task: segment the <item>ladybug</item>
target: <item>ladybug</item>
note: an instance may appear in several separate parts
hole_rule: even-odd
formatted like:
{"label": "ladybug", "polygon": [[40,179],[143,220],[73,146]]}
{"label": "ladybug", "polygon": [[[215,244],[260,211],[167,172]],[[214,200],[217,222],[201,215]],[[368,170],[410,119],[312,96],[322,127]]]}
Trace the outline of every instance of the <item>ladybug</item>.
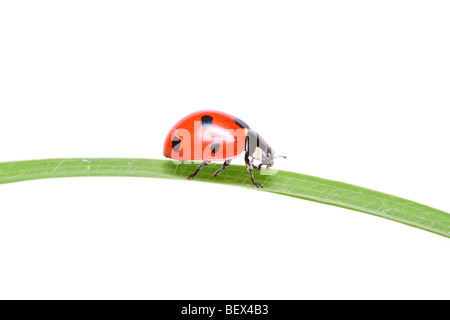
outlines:
{"label": "ladybug", "polygon": [[[188,115],[176,123],[169,132],[165,140],[163,153],[165,157],[178,160],[185,161],[191,160],[196,161],[203,161],[196,171],[186,178],[189,180],[193,179],[203,167],[207,166],[213,161],[224,161],[222,167],[215,172],[213,176],[217,176],[230,165],[232,159],[245,152],[245,163],[253,185],[258,188],[264,187],[255,181],[253,176],[252,169],[259,170],[264,164],[268,169],[274,165],[274,152],[264,139],[256,132],[249,127],[245,122],[238,118],[219,111],[205,110],[192,113]],[[260,163],[256,165],[253,163],[256,159]]]}

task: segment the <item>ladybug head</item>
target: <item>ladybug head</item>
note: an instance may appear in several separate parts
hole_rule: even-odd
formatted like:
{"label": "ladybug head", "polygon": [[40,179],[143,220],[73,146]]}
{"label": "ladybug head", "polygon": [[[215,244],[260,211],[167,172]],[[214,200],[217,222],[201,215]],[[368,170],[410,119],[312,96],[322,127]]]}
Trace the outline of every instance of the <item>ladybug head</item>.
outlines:
{"label": "ladybug head", "polygon": [[246,151],[251,158],[261,162],[259,169],[261,165],[265,165],[268,168],[273,167],[274,163],[274,157],[275,159],[274,151],[260,135],[251,129],[248,132],[246,142]]}
{"label": "ladybug head", "polygon": [[268,169],[274,165],[274,159],[277,158],[286,158],[286,156],[275,156],[275,153],[273,149],[269,146],[268,145],[267,150],[261,161],[262,165],[266,165]]}
{"label": "ladybug head", "polygon": [[274,153],[271,147],[269,146],[267,146],[267,148],[264,153],[263,151],[263,156],[261,160],[262,165],[266,165],[268,169],[274,165]]}

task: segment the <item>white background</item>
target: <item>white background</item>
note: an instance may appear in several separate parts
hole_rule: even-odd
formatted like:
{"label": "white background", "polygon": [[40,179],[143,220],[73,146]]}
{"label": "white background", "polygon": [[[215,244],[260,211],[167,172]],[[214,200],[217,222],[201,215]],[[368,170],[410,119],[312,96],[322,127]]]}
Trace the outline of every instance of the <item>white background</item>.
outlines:
{"label": "white background", "polygon": [[[200,109],[216,109],[236,115],[246,121],[288,159],[276,161],[276,168],[342,181],[400,196],[450,212],[449,186],[450,172],[448,109],[450,102],[450,7],[447,1],[318,1],[310,2],[290,1],[39,1],[1,2],[0,8],[0,161],[69,157],[121,157],[162,158],[162,143],[170,127],[184,115]],[[352,299],[449,298],[450,242],[447,238],[366,214],[287,197],[224,186],[190,182],[135,178],[67,178],[0,185],[0,298],[11,298],[264,299]]]}

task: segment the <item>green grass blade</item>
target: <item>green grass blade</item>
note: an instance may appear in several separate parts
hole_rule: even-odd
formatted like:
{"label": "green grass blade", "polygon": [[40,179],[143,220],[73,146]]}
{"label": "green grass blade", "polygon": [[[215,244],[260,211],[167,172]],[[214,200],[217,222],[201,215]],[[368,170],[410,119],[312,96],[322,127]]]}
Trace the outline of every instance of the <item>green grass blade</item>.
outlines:
{"label": "green grass blade", "polygon": [[[402,223],[435,233],[450,238],[450,214],[412,201],[360,187],[344,183],[286,171],[278,170],[275,175],[266,175],[256,172],[255,179],[264,185],[263,192],[270,192],[360,211]],[[187,176],[195,170],[198,164],[176,164],[169,160],[136,159],[95,158],[89,159],[56,159],[21,161],[0,163],[0,184],[37,179],[63,177],[102,176],[120,176],[147,177],[185,180]],[[212,175],[221,165],[212,163],[201,171],[194,181],[210,182],[237,186],[256,190],[251,183],[245,166],[231,165],[216,178]]]}

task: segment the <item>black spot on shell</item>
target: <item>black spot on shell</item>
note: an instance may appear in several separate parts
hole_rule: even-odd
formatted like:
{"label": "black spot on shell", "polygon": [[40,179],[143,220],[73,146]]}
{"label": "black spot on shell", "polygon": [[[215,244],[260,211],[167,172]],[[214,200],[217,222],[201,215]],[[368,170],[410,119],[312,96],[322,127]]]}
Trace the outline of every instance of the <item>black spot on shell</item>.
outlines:
{"label": "black spot on shell", "polygon": [[213,118],[212,117],[208,115],[204,115],[204,117],[203,115],[201,119],[202,125],[202,126],[207,127],[211,125],[212,123]]}
{"label": "black spot on shell", "polygon": [[220,147],[220,143],[214,142],[211,146],[211,151],[213,155],[214,153],[215,155],[216,151],[217,153]]}
{"label": "black spot on shell", "polygon": [[172,147],[173,151],[178,152],[179,152],[180,146],[181,141],[179,137],[175,136],[172,139]]}
{"label": "black spot on shell", "polygon": [[249,129],[249,126],[243,121],[238,118],[233,119],[235,120],[235,122],[239,127]]}

